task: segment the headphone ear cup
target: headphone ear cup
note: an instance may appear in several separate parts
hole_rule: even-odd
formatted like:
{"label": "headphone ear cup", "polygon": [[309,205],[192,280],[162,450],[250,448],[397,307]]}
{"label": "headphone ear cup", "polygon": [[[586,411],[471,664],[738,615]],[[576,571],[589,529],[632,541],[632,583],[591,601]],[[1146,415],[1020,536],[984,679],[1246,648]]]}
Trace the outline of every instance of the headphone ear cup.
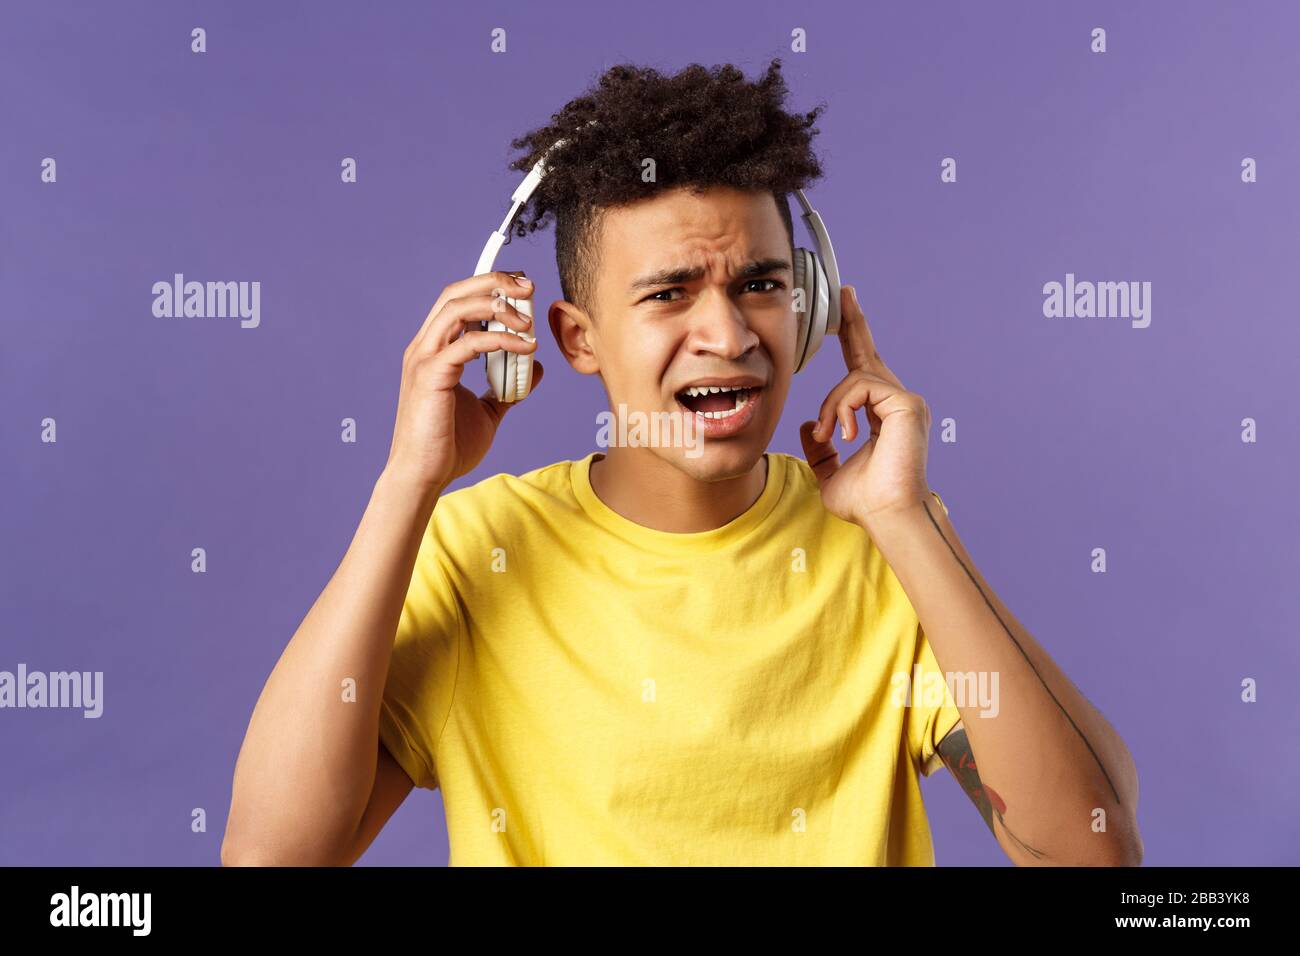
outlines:
{"label": "headphone ear cup", "polygon": [[515,361],[515,401],[523,400],[530,392],[532,379],[533,361],[533,356],[510,353]]}
{"label": "headphone ear cup", "polygon": [[[793,260],[793,286],[792,293],[796,307],[794,312],[797,328],[794,355],[794,373],[800,371],[803,365],[802,358],[806,350],[810,325],[808,319],[808,306],[813,301],[808,283],[809,271],[809,251],[803,248],[795,248]],[[801,301],[803,309],[797,307]]]}
{"label": "headphone ear cup", "polygon": [[795,291],[802,290],[803,311],[796,310],[799,331],[796,346],[794,372],[798,373],[805,368],[816,353],[825,334],[829,313],[828,279],[820,261],[814,253],[804,248],[797,248],[795,252],[794,277]]}
{"label": "headphone ear cup", "polygon": [[831,286],[821,261],[816,254],[806,249],[802,251],[806,258],[803,268],[803,299],[807,305],[806,318],[800,329],[800,349],[794,371],[802,372],[810,363],[826,336],[826,327],[831,315]]}
{"label": "headphone ear cup", "polygon": [[[498,350],[483,353],[484,367],[487,379],[493,395],[499,400],[503,400],[505,376],[506,357],[507,353],[502,350]],[[505,327],[499,322],[495,320],[490,320],[480,325],[484,331],[493,332],[504,331]]]}
{"label": "headphone ear cup", "polygon": [[[528,395],[532,381],[532,354],[521,354],[502,349],[484,353],[485,365],[488,381],[498,400],[507,403],[520,401]],[[533,335],[518,332],[496,319],[489,319],[485,330],[495,332],[504,331],[532,341]],[[532,316],[531,302],[526,299],[513,299],[505,296],[504,301],[524,315]]]}
{"label": "headphone ear cup", "polygon": [[509,403],[517,400],[517,386],[518,368],[517,363],[518,355],[502,349],[500,353],[503,361],[502,386],[498,396],[501,401]]}

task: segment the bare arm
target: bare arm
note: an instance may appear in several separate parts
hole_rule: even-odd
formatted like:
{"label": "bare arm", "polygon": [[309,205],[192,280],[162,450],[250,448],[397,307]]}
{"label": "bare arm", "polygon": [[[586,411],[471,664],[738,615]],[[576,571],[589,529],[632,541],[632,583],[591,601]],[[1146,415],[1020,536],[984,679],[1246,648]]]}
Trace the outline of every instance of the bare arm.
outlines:
{"label": "bare arm", "polygon": [[[403,485],[388,473],[378,479],[356,534],[338,569],[287,645],[257,701],[235,769],[231,808],[222,849],[223,864],[327,865],[341,863],[352,851],[376,778],[379,708],[399,618],[421,537],[433,510],[435,496]],[[343,681],[355,679],[355,701],[344,699]]]}
{"label": "bare arm", "polygon": [[[505,288],[514,300],[531,297],[531,288],[498,271],[447,285],[405,353],[392,450],[343,560],[283,651],[255,706],[235,768],[231,806],[221,852],[222,864],[285,865],[348,864],[361,854],[413,785],[379,743],[379,713],[396,633],[422,539],[442,490],[482,460],[507,409],[489,390],[477,397],[459,382],[465,364],[481,354],[503,348],[518,353],[532,353],[537,344],[509,332],[463,331],[493,318],[520,332],[532,325],[499,295]],[[344,680],[355,680],[355,695],[343,696]],[[541,381],[542,364],[535,363],[533,388]]]}
{"label": "bare arm", "polygon": [[[931,497],[917,505],[876,516],[870,531],[910,597],[944,675],[987,675],[993,690],[989,701],[956,699],[963,725],[959,739],[969,738],[971,760],[977,759],[980,784],[1001,821],[997,839],[1012,861],[1020,865],[1137,865],[1143,851],[1136,818],[1138,783],[1135,763],[1123,740],[993,591],[969,555],[944,510]],[[940,749],[950,759],[958,737]]]}
{"label": "bare arm", "polygon": [[344,863],[351,865],[367,850],[380,831],[414,787],[413,782],[381,742],[378,748],[378,759],[375,780],[370,799]]}
{"label": "bare arm", "polygon": [[1004,851],[1014,860],[1020,852],[1036,860],[1045,859],[1043,851],[1024,842],[1007,827],[1003,814],[1007,808],[1000,795],[990,786],[982,782],[971,746],[963,722],[959,721],[940,743],[938,751],[945,765],[973,803]]}

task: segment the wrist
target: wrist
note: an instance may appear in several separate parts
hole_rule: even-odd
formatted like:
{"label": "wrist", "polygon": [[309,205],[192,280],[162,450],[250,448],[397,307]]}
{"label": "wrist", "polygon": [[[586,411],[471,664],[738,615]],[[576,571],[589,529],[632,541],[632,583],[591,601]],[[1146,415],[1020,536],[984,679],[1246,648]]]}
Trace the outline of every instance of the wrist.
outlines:
{"label": "wrist", "polygon": [[872,510],[864,514],[858,523],[874,537],[880,534],[887,534],[897,529],[906,529],[919,523],[929,525],[932,516],[937,518],[947,514],[941,500],[933,491],[927,490],[923,495]]}
{"label": "wrist", "polygon": [[427,478],[393,467],[390,463],[383,468],[374,484],[372,495],[410,503],[417,503],[431,510],[434,505],[445,489],[445,485],[430,482]]}

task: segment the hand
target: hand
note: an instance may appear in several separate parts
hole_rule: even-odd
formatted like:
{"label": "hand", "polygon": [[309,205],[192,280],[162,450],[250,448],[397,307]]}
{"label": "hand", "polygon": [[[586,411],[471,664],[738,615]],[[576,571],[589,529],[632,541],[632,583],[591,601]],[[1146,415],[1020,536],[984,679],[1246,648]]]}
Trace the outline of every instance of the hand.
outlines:
{"label": "hand", "polygon": [[[514,329],[533,334],[532,321],[504,301],[503,295],[516,299],[532,297],[534,287],[498,270],[462,280],[446,286],[403,356],[402,377],[393,441],[385,470],[424,490],[440,492],[455,479],[473,469],[485,455],[507,410],[516,403],[501,403],[489,387],[477,396],[459,382],[465,365],[482,354],[502,349],[523,354],[534,352],[538,343],[506,331],[487,332],[477,324],[495,318]],[[534,361],[532,389],[541,382],[543,367]]]}
{"label": "hand", "polygon": [[[800,433],[805,456],[817,477],[825,507],[836,516],[865,527],[874,515],[920,506],[931,498],[925,470],[931,414],[921,395],[908,391],[879,356],[852,285],[841,289],[841,326],[838,334],[848,373],[828,394],[815,421],[803,422]],[[831,438],[837,422],[847,433],[842,436],[849,442],[859,436],[856,410],[865,407],[871,438],[842,464]]]}

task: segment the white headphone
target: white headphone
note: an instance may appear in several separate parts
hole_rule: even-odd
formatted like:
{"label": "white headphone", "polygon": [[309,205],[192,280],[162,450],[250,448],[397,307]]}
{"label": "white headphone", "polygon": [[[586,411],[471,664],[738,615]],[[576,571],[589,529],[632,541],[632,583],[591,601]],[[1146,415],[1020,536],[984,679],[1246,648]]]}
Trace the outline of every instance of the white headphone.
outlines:
{"label": "white headphone", "polygon": [[[793,289],[798,325],[794,373],[805,369],[825,336],[838,334],[840,323],[840,278],[832,245],[820,215],[809,203],[802,190],[796,190],[795,195],[803,210],[802,218],[817,247],[817,253],[801,247],[794,249]],[[484,354],[487,378],[498,399],[503,402],[516,402],[526,397],[532,385],[532,355],[498,350]],[[479,258],[474,275],[490,272],[515,218],[545,175],[545,162],[552,152],[567,141],[561,138],[553,144],[532,168],[512,194],[512,206],[499,230],[491,233]],[[483,326],[488,331],[505,331],[533,341],[534,335],[512,329],[493,318]],[[526,315],[533,316],[530,300],[506,298],[505,302]]]}

